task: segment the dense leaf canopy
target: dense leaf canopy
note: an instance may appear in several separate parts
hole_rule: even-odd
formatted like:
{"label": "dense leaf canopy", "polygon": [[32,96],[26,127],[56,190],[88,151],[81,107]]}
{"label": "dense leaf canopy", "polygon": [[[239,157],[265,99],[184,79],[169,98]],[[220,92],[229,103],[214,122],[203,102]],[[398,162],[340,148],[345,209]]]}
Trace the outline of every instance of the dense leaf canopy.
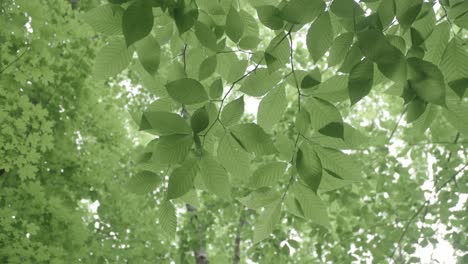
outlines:
{"label": "dense leaf canopy", "polygon": [[2,0],[0,6],[0,263],[228,263],[415,263],[436,261],[425,253],[448,242],[452,250],[449,257],[462,263],[468,262],[468,211],[468,155],[468,2],[459,0],[118,0]]}

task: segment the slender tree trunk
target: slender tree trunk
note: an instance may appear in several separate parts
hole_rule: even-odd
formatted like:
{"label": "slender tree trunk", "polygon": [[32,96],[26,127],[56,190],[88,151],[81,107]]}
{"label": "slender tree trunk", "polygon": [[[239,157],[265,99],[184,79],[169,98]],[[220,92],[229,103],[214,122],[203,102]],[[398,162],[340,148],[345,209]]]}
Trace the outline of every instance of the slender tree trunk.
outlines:
{"label": "slender tree trunk", "polygon": [[194,248],[193,249],[196,264],[209,264],[207,253],[205,249],[204,230],[203,226],[199,220],[198,215],[197,209],[194,207],[188,204],[186,204],[187,211],[192,213],[192,215],[190,221],[194,226],[195,227],[198,238],[198,247]]}
{"label": "slender tree trunk", "polygon": [[235,244],[234,251],[233,264],[238,264],[240,261],[240,250],[241,234],[241,230],[244,224],[245,224],[244,217],[244,209],[242,209],[240,214],[239,219],[238,226],[236,231]]}

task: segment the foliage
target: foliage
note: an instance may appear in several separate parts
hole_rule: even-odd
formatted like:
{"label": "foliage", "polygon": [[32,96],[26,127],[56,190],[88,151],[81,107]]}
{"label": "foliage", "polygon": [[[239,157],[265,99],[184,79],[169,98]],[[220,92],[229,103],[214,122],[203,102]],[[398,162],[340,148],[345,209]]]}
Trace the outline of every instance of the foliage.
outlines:
{"label": "foliage", "polygon": [[[468,86],[467,7],[466,1],[346,0],[218,0],[154,0],[110,1],[104,4],[82,1],[81,8],[88,12],[71,11],[63,1],[43,0],[37,3],[21,0],[2,2],[3,21],[9,26],[1,32],[2,65],[0,79],[3,89],[0,95],[2,123],[8,124],[0,133],[2,181],[2,215],[0,244],[15,245],[0,252],[1,260],[38,262],[76,260],[92,262],[132,262],[221,263],[251,260],[260,263],[282,263],[419,262],[418,246],[437,245],[440,234],[437,229],[444,226],[443,239],[450,242],[462,262],[468,253],[466,238],[466,158],[468,103],[465,90]],[[126,73],[132,86],[142,87],[142,93],[125,99],[117,86]],[[82,209],[76,210],[81,198],[100,202],[97,222]],[[124,111],[129,109],[139,130],[147,134],[137,133]],[[29,33],[24,26],[30,18],[34,31]],[[134,143],[149,141],[144,148],[134,148]],[[92,27],[78,30],[84,21]],[[71,223],[66,231],[56,228]],[[20,72],[11,70],[20,64]],[[144,139],[133,142],[129,137]]]}

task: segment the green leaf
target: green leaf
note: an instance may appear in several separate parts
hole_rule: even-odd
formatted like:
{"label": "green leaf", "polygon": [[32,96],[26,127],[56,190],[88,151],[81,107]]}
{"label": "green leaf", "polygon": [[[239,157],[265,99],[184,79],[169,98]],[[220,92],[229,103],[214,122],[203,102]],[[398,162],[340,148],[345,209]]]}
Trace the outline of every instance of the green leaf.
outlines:
{"label": "green leaf", "polygon": [[232,125],[236,123],[240,120],[244,113],[244,97],[242,96],[228,103],[223,109],[221,113],[221,119],[222,123],[226,126],[228,126]]}
{"label": "green leaf", "polygon": [[451,125],[463,135],[468,135],[468,102],[465,100],[460,100],[449,90],[447,101],[447,108],[449,109],[444,109],[444,115]]}
{"label": "green leaf", "polygon": [[298,24],[304,24],[312,21],[321,13],[325,10],[325,3],[321,0],[292,0],[287,2],[281,10],[281,17],[285,20],[291,23]]}
{"label": "green leaf", "polygon": [[418,15],[421,10],[423,2],[423,0],[415,0],[411,1],[401,0],[395,0],[396,14],[397,19],[400,25],[404,27],[409,27],[416,19]]}
{"label": "green leaf", "polygon": [[330,66],[334,66],[338,65],[342,62],[349,50],[352,44],[354,36],[354,34],[350,32],[345,32],[340,35],[334,40],[332,45],[330,49],[330,54],[328,58],[328,65]]}
{"label": "green leaf", "polygon": [[301,109],[298,113],[295,120],[295,126],[298,132],[303,135],[307,135],[307,133],[308,133],[311,121],[310,120],[310,115],[308,111],[303,108],[301,108]]}
{"label": "green leaf", "polygon": [[343,123],[341,115],[338,109],[332,104],[322,99],[313,97],[306,100],[306,108],[309,110],[312,128],[318,131],[322,134],[332,137],[343,138],[344,132]]}
{"label": "green leaf", "polygon": [[226,133],[222,138],[219,143],[217,151],[217,156],[219,161],[225,169],[229,172],[232,177],[234,183],[241,183],[245,181],[251,175],[250,166],[250,159],[249,155],[239,144],[232,136],[230,133]]}
{"label": "green leaf", "polygon": [[444,77],[438,67],[431,63],[417,58],[408,58],[408,83],[411,89],[422,99],[427,102],[433,103],[438,105],[445,106],[445,84]]}
{"label": "green leaf", "polygon": [[423,133],[429,128],[436,117],[438,113],[438,109],[437,109],[436,105],[430,104],[428,104],[423,114],[413,122],[413,126],[417,131],[417,133]]}
{"label": "green leaf", "polygon": [[366,57],[377,63],[380,71],[388,78],[396,82],[401,83],[405,82],[407,78],[406,74],[407,70],[406,60],[403,54],[397,48],[390,44],[383,34],[379,31],[374,29],[371,29],[358,33],[359,47]]}
{"label": "green leaf", "polygon": [[319,187],[322,177],[322,166],[321,161],[319,157],[312,146],[305,142],[304,142],[298,150],[296,156],[296,168],[298,173],[300,177],[307,185],[310,188],[316,193]]}
{"label": "green leaf", "polygon": [[200,43],[204,46],[214,51],[218,51],[217,38],[215,34],[210,28],[210,27],[203,23],[199,21],[198,20],[195,24],[195,34]]}
{"label": "green leaf", "polygon": [[323,226],[327,228],[330,227],[329,219],[327,210],[325,205],[320,198],[316,193],[312,191],[304,185],[300,183],[295,183],[291,188],[292,192],[299,203],[303,217],[315,223]]}
{"label": "green leaf", "polygon": [[144,38],[136,42],[136,51],[138,55],[139,60],[143,67],[150,75],[155,75],[159,67],[160,61],[160,46],[156,39],[151,35],[149,35]]}
{"label": "green leaf", "polygon": [[127,188],[132,192],[136,194],[146,194],[155,190],[158,185],[159,185],[161,181],[161,177],[155,173],[148,171],[141,171],[132,177],[128,183]]}
{"label": "green leaf", "polygon": [[174,18],[179,34],[182,34],[187,31],[191,29],[196,22],[196,21],[198,17],[198,10],[195,4],[195,8],[193,7],[186,7],[188,6],[182,7],[174,8],[173,13]]}
{"label": "green leaf", "polygon": [[387,28],[392,22],[395,16],[395,10],[394,0],[382,0],[377,10],[377,13],[382,26],[382,28]]}
{"label": "green leaf", "polygon": [[169,95],[177,102],[183,104],[189,105],[193,104],[202,103],[208,100],[208,96],[204,88],[201,83],[194,79],[188,78],[183,78],[167,83],[166,88]]}
{"label": "green leaf", "polygon": [[159,111],[144,112],[143,114],[140,126],[140,130],[147,130],[151,133],[162,136],[176,134],[190,134],[191,132],[190,128],[185,120],[180,116],[176,114],[167,112]]}
{"label": "green leaf", "polygon": [[95,31],[109,36],[113,35],[117,35],[122,33],[122,17],[124,10],[122,7],[109,4],[96,7],[87,12],[82,16],[84,21],[93,27]]}
{"label": "green leaf", "polygon": [[286,169],[287,163],[274,161],[275,162],[270,162],[262,165],[256,170],[254,172],[250,180],[249,187],[253,188],[270,187],[276,184],[281,177],[284,173]]}
{"label": "green leaf", "polygon": [[468,64],[466,63],[468,60],[468,50],[467,45],[457,38],[453,38],[449,43],[445,50],[444,54],[440,63],[440,67],[445,77],[447,82],[449,82],[460,79],[468,77]]}
{"label": "green leaf", "polygon": [[103,80],[116,75],[126,69],[130,62],[132,58],[133,50],[127,48],[123,39],[119,38],[113,38],[97,53],[94,65],[93,72],[93,76],[98,80]]}
{"label": "green leaf", "polygon": [[199,73],[199,80],[203,80],[209,77],[215,72],[217,65],[217,56],[215,55],[213,55],[207,58],[201,63]]}
{"label": "green leaf", "polygon": [[313,90],[311,94],[316,97],[332,102],[340,102],[345,100],[349,98],[347,90],[348,86],[348,77],[343,75],[335,75],[320,84],[318,88]]}
{"label": "green leaf", "polygon": [[164,201],[160,204],[159,208],[158,213],[159,224],[161,228],[161,229],[168,238],[173,239],[175,235],[177,226],[177,218],[175,208],[173,204],[169,201]]}
{"label": "green leaf", "polygon": [[363,56],[363,55],[357,43],[354,43],[348,51],[341,66],[338,70],[340,72],[345,73],[349,73],[353,66],[354,66],[360,62]]}
{"label": "green leaf", "polygon": [[306,75],[304,77],[301,82],[300,87],[303,89],[308,89],[316,86],[321,83],[321,74],[318,68],[315,68]]}
{"label": "green leaf", "polygon": [[193,189],[193,183],[199,169],[197,163],[197,159],[187,159],[181,166],[174,169],[171,174],[169,178],[167,193],[167,199],[175,199],[181,197],[191,190]]}
{"label": "green leaf", "polygon": [[244,93],[251,96],[259,97],[264,95],[274,87],[276,83],[281,79],[280,75],[276,73],[270,74],[267,69],[263,68],[259,68],[248,76],[244,81],[240,89],[239,90]]}
{"label": "green leaf", "polygon": [[273,232],[275,225],[279,223],[281,218],[281,202],[279,201],[274,203],[273,203],[265,208],[265,210],[261,212],[255,224],[254,228],[254,232],[253,243],[255,244],[269,237],[269,235]]}
{"label": "green leaf", "polygon": [[244,24],[242,18],[235,8],[231,7],[228,14],[226,18],[226,22],[225,29],[226,34],[232,41],[236,43],[240,40],[243,35],[244,31]]}
{"label": "green leaf", "polygon": [[194,133],[198,133],[204,130],[208,127],[209,123],[209,116],[206,107],[201,107],[195,111],[191,117],[191,127],[194,132]]}
{"label": "green leaf", "polygon": [[221,98],[221,97],[223,93],[223,85],[222,80],[223,79],[219,78],[215,80],[214,80],[210,86],[209,88],[209,92],[210,98],[215,99]]}
{"label": "green leaf", "polygon": [[218,196],[227,200],[231,199],[231,188],[229,182],[229,178],[227,173],[223,167],[213,158],[205,155],[200,162],[200,173],[204,184],[210,192],[214,193]]}
{"label": "green leaf", "polygon": [[330,19],[330,16],[328,12],[326,12],[316,19],[311,25],[307,33],[306,40],[307,47],[313,60],[316,62],[321,58],[330,47],[333,42],[333,30]]}
{"label": "green leaf", "polygon": [[125,11],[122,18],[122,29],[127,47],[131,45],[137,41],[144,38],[151,32],[153,25],[153,21],[154,19],[151,5],[146,1],[136,1],[131,4]]}
{"label": "green leaf", "polygon": [[285,110],[287,106],[287,102],[284,85],[281,85],[276,88],[272,90],[265,96],[264,96],[259,105],[258,109],[257,118],[257,122],[263,129],[270,132],[274,125],[278,123],[282,117]]}
{"label": "green leaf", "polygon": [[468,88],[468,78],[460,78],[462,79],[455,80],[448,83],[449,87],[460,97],[461,100],[463,98],[465,93]]}
{"label": "green leaf", "polygon": [[257,210],[269,205],[273,203],[278,201],[281,197],[280,193],[278,191],[268,188],[261,188],[259,189],[254,191],[250,193],[246,196],[238,199],[244,206],[253,210]]}
{"label": "green leaf", "polygon": [[[361,169],[359,163],[350,156],[345,154],[338,150],[327,148],[316,147],[315,149],[320,159],[324,171],[321,182],[319,188],[320,192],[325,192],[333,190],[340,188],[360,179],[362,174]],[[333,172],[332,176],[329,172]]]}
{"label": "green leaf", "polygon": [[287,36],[284,32],[281,32],[273,38],[264,53],[269,73],[272,73],[276,71],[280,68],[289,63],[290,57],[290,47],[289,42]]}
{"label": "green leaf", "polygon": [[414,122],[416,120],[424,113],[427,105],[427,103],[417,98],[416,98],[408,104],[408,108],[406,118],[408,123]]}
{"label": "green leaf", "polygon": [[374,66],[372,61],[365,59],[357,64],[351,69],[348,81],[348,89],[351,105],[354,105],[370,92],[372,88],[373,82]]}
{"label": "green leaf", "polygon": [[183,161],[190,151],[192,147],[193,143],[193,139],[191,135],[179,134],[174,134],[176,135],[162,136],[160,137],[154,153],[155,156],[160,163],[170,165],[179,164]]}
{"label": "green leaf", "polygon": [[332,5],[331,3],[330,9],[333,13],[339,17],[353,17],[360,16],[364,14],[364,12],[356,2],[352,0],[333,0]]}
{"label": "green leaf", "polygon": [[254,153],[258,156],[274,154],[278,152],[277,151],[270,136],[260,127],[253,123],[247,123],[243,124],[239,124],[232,127],[231,130],[233,136],[247,152]]}
{"label": "green leaf", "polygon": [[281,17],[281,15],[280,10],[273,6],[267,5],[263,6],[260,6],[256,7],[258,17],[261,23],[271,29],[276,30],[282,29],[284,23]]}
{"label": "green leaf", "polygon": [[437,25],[436,25],[432,33],[429,37],[425,42],[427,50],[424,57],[424,60],[428,61],[436,65],[438,65],[441,59],[448,44],[449,39],[450,35],[450,28],[449,23],[445,21]]}

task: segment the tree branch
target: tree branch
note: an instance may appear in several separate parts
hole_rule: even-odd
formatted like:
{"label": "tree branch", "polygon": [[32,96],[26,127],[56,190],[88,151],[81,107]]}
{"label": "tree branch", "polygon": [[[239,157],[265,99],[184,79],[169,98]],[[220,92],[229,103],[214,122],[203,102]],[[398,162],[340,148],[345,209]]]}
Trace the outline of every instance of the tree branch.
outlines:
{"label": "tree branch", "polygon": [[[204,237],[203,239],[204,233],[203,226],[199,220],[198,215],[197,209],[194,207],[188,204],[186,204],[187,211],[192,213],[192,216],[190,217],[190,221],[195,227],[199,243],[198,244],[198,248],[194,247],[193,250],[196,263],[197,264],[209,264],[207,253],[205,249],[205,242]],[[195,226],[194,220],[196,220],[196,224]]]}
{"label": "tree branch", "polygon": [[[393,258],[394,255],[397,249],[399,249],[402,241],[404,237],[407,233],[410,225],[413,221],[421,212],[424,208],[430,205],[430,200],[428,197],[423,204],[418,209],[408,221],[405,226],[396,246],[392,253],[390,257]],[[435,195],[437,195],[443,188],[447,186],[450,181],[454,180],[459,173],[463,171],[468,165],[468,164],[467,164],[462,167],[462,168],[458,170],[447,180],[440,186],[435,190]]]}
{"label": "tree branch", "polygon": [[10,63],[0,70],[0,74],[2,73],[10,67],[21,59],[30,49],[28,48],[24,51],[11,62]]}

